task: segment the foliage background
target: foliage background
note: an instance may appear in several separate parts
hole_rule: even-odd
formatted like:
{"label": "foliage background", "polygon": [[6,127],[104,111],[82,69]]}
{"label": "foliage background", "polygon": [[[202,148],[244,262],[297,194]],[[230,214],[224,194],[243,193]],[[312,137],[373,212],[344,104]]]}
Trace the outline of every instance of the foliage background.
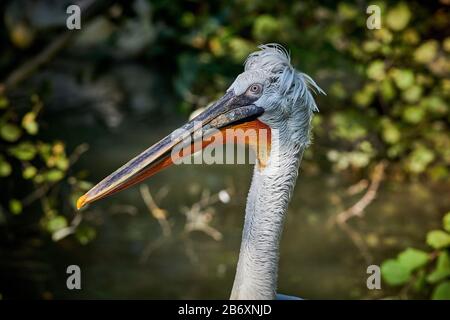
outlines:
{"label": "foliage background", "polygon": [[[353,182],[368,175],[376,163],[386,161],[388,180],[403,183],[419,182],[437,185],[448,194],[450,155],[449,115],[450,77],[450,22],[448,1],[274,1],[162,1],[158,0],[112,1],[87,1],[80,32],[65,30],[66,8],[71,1],[19,0],[1,2],[0,59],[0,189],[0,240],[3,288],[0,292],[6,299],[24,296],[51,298],[57,291],[52,281],[25,280],[15,263],[24,263],[11,252],[19,248],[34,253],[44,247],[61,253],[61,246],[81,246],[95,240],[97,229],[95,219],[90,219],[90,209],[82,215],[74,211],[74,200],[100,178],[92,172],[93,161],[81,160],[95,134],[118,134],[132,118],[139,123],[158,123],[154,119],[185,119],[194,110],[221,95],[241,69],[245,57],[261,43],[278,42],[290,49],[293,64],[313,77],[327,93],[327,97],[317,97],[321,112],[314,117],[314,143],[305,156],[304,170],[307,174],[326,173],[349,177]],[[368,4],[379,4],[382,15],[382,29],[369,31],[366,26]],[[437,250],[426,255],[428,262],[448,254],[448,245],[431,246]],[[431,294],[436,281],[417,290],[426,296]],[[448,273],[438,280],[448,287]],[[20,280],[14,284],[6,279],[12,274]],[[395,285],[409,283],[411,270],[406,278]],[[443,205],[441,216],[449,208]]]}

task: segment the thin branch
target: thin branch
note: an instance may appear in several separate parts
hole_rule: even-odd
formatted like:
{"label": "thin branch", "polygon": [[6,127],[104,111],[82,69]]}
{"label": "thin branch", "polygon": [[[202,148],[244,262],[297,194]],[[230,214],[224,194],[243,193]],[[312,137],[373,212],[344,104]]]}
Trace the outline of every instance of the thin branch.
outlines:
{"label": "thin branch", "polygon": [[[5,81],[0,84],[0,91],[1,93],[14,88],[33,74],[44,65],[48,63],[63,49],[68,45],[73,36],[77,34],[77,30],[66,30],[59,35],[47,46],[39,53],[25,62],[16,69],[12,71],[10,75],[6,77]],[[109,6],[113,2],[110,0],[86,0],[82,1],[77,1],[73,3],[79,6],[83,15],[83,19],[88,20]]]}
{"label": "thin branch", "polygon": [[167,219],[168,213],[166,210],[160,208],[155,202],[153,198],[147,185],[143,184],[140,187],[140,193],[145,204],[152,216],[157,220],[161,227],[164,237],[169,237],[171,234],[171,228],[169,223]]}
{"label": "thin branch", "polygon": [[371,176],[371,180],[370,185],[366,192],[360,200],[356,202],[353,206],[342,212],[338,214],[336,219],[338,223],[343,223],[355,216],[362,217],[365,209],[376,197],[380,184],[384,177],[384,173],[386,165],[387,164],[383,161],[376,165]]}
{"label": "thin branch", "polygon": [[18,68],[9,75],[4,82],[3,86],[5,91],[13,88],[26,79],[42,66],[49,62],[54,56],[66,46],[75,33],[70,31],[67,31],[60,35],[43,50],[39,54],[32,58],[28,60]]}
{"label": "thin branch", "polygon": [[[371,263],[373,259],[369,251],[369,249],[360,233],[354,229],[347,223],[349,219],[356,217],[363,218],[365,209],[373,202],[377,195],[381,182],[384,178],[386,162],[382,161],[375,166],[371,175],[369,187],[365,193],[354,205],[338,214],[328,221],[329,225],[337,224],[352,241],[359,251],[367,263]],[[359,189],[364,185],[363,179],[356,185],[360,184]]]}

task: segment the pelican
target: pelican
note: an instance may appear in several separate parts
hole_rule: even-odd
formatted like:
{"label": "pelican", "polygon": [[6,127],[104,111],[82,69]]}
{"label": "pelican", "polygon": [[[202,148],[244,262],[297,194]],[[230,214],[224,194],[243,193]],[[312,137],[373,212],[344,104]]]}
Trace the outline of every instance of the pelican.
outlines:
{"label": "pelican", "polygon": [[[243,72],[239,74],[223,96],[190,121],[144,151],[97,184],[77,201],[78,208],[136,184],[174,163],[173,149],[185,143],[186,137],[201,133],[215,132],[215,136],[227,129],[242,129],[268,133],[268,139],[245,139],[244,143],[257,150],[266,150],[266,152],[258,152],[246,205],[244,227],[235,277],[230,299],[274,299],[281,296],[276,295],[278,273],[279,245],[285,217],[297,178],[302,156],[310,141],[311,123],[314,112],[318,110],[312,93],[324,93],[311,77],[298,71],[292,66],[289,54],[285,48],[277,44],[267,44],[261,46],[246,59]],[[192,153],[187,152],[185,156],[204,149],[209,143],[196,144],[194,140],[188,140]],[[201,123],[200,127],[194,123]]]}

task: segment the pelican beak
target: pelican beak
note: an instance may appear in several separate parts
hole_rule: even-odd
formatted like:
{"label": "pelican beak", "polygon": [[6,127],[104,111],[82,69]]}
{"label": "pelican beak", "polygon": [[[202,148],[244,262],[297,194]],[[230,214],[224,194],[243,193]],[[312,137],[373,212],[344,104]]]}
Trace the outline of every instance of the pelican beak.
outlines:
{"label": "pelican beak", "polygon": [[[262,123],[256,119],[265,111],[252,103],[257,99],[244,95],[235,96],[233,90],[229,90],[224,96],[196,117],[172,133],[150,147],[105,178],[85,194],[78,199],[77,204],[78,209],[87,204],[103,198],[134,185],[138,183],[171,165],[176,161],[186,156],[189,156],[198,151],[206,147],[211,142],[205,142],[205,136],[211,136],[213,132],[222,132],[227,128],[243,127],[247,128],[252,126],[261,127]],[[180,148],[181,146],[189,148],[190,152],[185,152],[182,156],[173,154],[174,148]],[[202,143],[195,143],[197,136],[203,139]]]}

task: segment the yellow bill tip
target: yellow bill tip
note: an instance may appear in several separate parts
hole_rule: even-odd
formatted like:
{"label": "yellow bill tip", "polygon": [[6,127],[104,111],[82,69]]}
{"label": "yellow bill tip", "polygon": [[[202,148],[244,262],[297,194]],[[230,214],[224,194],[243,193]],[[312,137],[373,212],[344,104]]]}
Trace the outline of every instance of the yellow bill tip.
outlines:
{"label": "yellow bill tip", "polygon": [[81,209],[87,202],[87,195],[84,195],[82,196],[78,199],[76,204],[77,208],[77,209]]}

